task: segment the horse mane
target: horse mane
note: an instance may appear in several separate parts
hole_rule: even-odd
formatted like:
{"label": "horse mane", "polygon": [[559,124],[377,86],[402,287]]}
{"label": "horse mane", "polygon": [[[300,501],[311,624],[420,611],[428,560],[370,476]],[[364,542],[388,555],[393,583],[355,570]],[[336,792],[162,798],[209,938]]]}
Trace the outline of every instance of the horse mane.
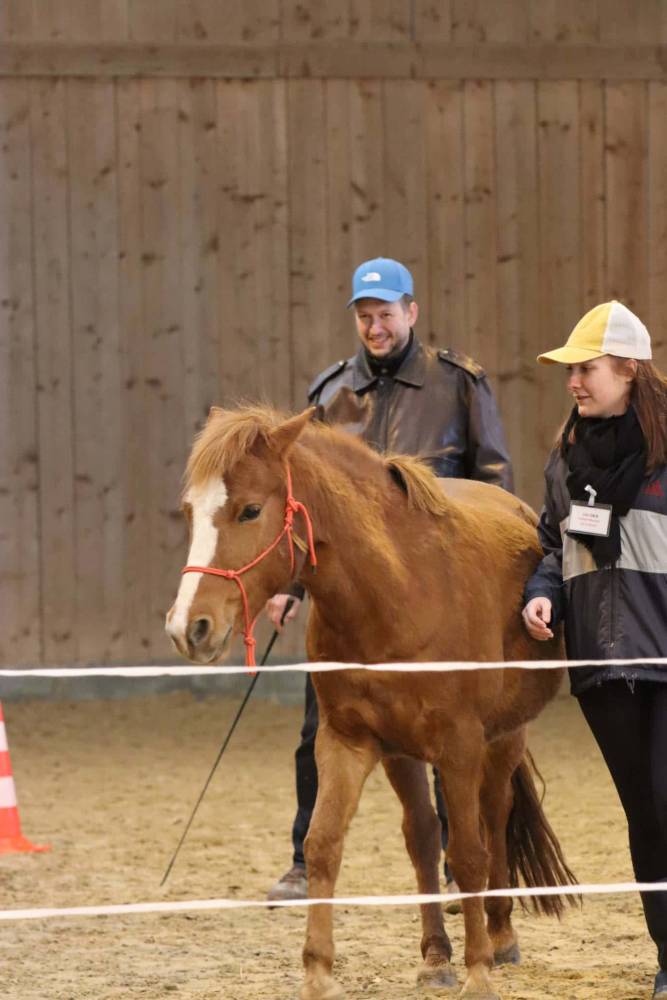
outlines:
{"label": "horse mane", "polygon": [[207,423],[196,436],[184,475],[185,491],[191,486],[201,485],[213,477],[225,475],[259,440],[268,443],[271,432],[287,419],[287,415],[265,406],[250,403],[235,410],[226,410],[212,406]]}
{"label": "horse mane", "polygon": [[[259,441],[269,445],[272,432],[290,417],[286,414],[261,404],[245,404],[234,410],[211,407],[207,423],[196,436],[184,475],[184,493],[192,486],[199,486],[214,477],[225,476]],[[400,454],[380,455],[358,438],[338,428],[314,422],[304,432],[304,442],[319,440],[329,449],[332,445],[351,467],[358,470],[365,457],[368,461],[367,474],[375,467],[380,476],[388,474],[406,496],[409,508],[442,517],[451,508],[451,504],[440,489],[435,475],[423,461],[415,457]]]}
{"label": "horse mane", "polygon": [[433,472],[421,459],[411,456],[395,454],[385,456],[384,463],[388,471],[406,494],[409,508],[419,510],[437,516],[443,516],[451,509],[451,505],[445,497]]}

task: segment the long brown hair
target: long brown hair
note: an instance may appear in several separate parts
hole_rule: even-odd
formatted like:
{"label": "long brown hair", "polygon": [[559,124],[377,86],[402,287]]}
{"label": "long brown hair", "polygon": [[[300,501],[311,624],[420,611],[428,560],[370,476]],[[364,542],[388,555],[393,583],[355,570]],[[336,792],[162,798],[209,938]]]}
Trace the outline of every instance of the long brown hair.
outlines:
{"label": "long brown hair", "polygon": [[[650,361],[637,361],[636,375],[633,384],[630,398],[635,410],[646,441],[647,451],[647,472],[653,472],[660,466],[667,464],[667,377]],[[623,363],[625,359],[614,358],[615,366],[617,362]]]}
{"label": "long brown hair", "polygon": [[[635,360],[636,370],[630,396],[630,401],[634,407],[646,442],[647,453],[646,468],[647,473],[652,473],[659,467],[667,464],[667,377],[651,361]],[[627,370],[628,359],[614,356],[610,356],[614,369],[620,373]],[[567,420],[557,434],[557,446],[562,449],[563,435]],[[570,443],[573,443],[574,427],[570,433]]]}

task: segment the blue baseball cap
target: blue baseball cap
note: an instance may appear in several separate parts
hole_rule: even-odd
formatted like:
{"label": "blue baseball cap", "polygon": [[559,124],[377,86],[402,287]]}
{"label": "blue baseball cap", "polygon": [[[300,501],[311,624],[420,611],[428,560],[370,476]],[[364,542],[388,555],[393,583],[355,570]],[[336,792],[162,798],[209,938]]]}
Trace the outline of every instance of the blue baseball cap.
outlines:
{"label": "blue baseball cap", "polygon": [[390,302],[396,302],[404,295],[413,295],[413,280],[410,271],[402,264],[395,260],[381,257],[364,262],[355,270],[352,281],[352,296],[347,304],[348,308],[358,299],[372,298]]}

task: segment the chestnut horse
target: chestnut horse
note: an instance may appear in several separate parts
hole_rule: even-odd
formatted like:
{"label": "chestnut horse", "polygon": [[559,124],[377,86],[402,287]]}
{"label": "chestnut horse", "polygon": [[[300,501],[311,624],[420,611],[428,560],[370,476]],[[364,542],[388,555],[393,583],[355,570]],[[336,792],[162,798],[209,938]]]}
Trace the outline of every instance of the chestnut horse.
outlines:
{"label": "chestnut horse", "polygon": [[[540,558],[533,511],[508,493],[477,481],[437,480],[420,461],[402,456],[381,456],[349,434],[311,421],[312,410],[289,419],[261,406],[233,411],[213,409],[189,456],[183,505],[191,530],[190,560],[166,626],[181,654],[198,663],[212,663],[225,652],[230,634],[246,630],[272,594],[284,591],[297,576],[311,595],[306,645],[310,660],[362,663],[425,661],[492,661],[554,658],[561,652],[557,640],[537,644],[523,631],[520,615],[523,584]],[[516,885],[520,874],[528,885],[565,885],[574,882],[537,798],[526,749],[525,726],[557,692],[562,671],[500,668],[494,670],[409,673],[356,669],[312,673],[321,716],[315,751],[320,785],[305,848],[310,898],[331,898],[339,871],[344,837],[369,772],[380,760],[404,810],[403,831],[420,893],[439,893],[440,824],[431,804],[424,761],[439,766],[450,821],[449,863],[462,891],[473,892]],[[466,979],[461,993],[478,998],[495,998],[490,972],[494,962],[519,961],[517,938],[511,924],[511,898],[464,899]],[[309,907],[301,1000],[333,1000],[343,995],[332,975],[333,945],[331,904]],[[421,905],[423,963],[417,978],[422,985],[450,993],[458,988],[440,904]],[[563,897],[546,896],[536,904],[543,912],[559,914]],[[301,535],[308,528],[310,546],[297,537],[296,567],[291,531],[292,520]],[[307,567],[308,548],[317,561],[316,574]]]}

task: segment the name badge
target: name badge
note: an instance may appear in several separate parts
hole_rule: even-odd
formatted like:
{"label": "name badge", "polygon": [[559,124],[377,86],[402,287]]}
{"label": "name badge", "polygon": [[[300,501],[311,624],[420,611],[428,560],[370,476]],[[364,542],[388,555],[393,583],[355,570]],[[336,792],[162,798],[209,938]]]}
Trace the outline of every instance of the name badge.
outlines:
{"label": "name badge", "polygon": [[570,505],[568,532],[602,536],[609,536],[612,510],[612,505],[595,504],[572,501]]}

